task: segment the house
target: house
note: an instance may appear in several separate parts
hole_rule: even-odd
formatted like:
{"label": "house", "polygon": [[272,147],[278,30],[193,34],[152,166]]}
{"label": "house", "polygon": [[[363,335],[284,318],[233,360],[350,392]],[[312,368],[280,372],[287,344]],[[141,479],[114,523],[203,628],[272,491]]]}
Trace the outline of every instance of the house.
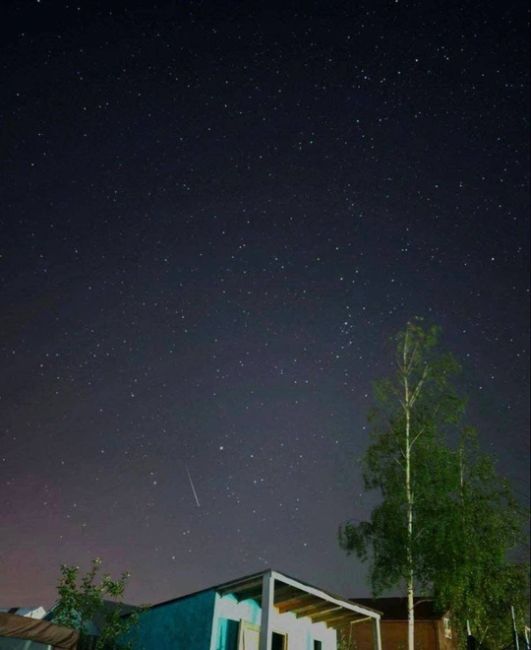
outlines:
{"label": "house", "polygon": [[31,618],[36,619],[43,619],[46,614],[46,610],[41,606],[34,606],[30,607],[0,607],[0,612],[14,614]]}
{"label": "house", "polygon": [[334,595],[278,572],[268,570],[155,605],[142,613],[135,629],[129,636],[134,648],[155,650],[289,650],[337,650],[339,633],[363,622],[367,623],[371,640],[371,650],[381,650],[380,631],[380,614],[373,609]]}
{"label": "house", "polygon": [[[435,611],[433,599],[425,598],[415,598],[415,650],[456,650],[458,646],[452,629],[449,615]],[[382,613],[381,626],[382,645],[385,650],[401,650],[407,647],[408,621],[407,598],[356,598],[355,602],[365,607],[374,608]],[[352,647],[358,650],[372,650],[370,629],[364,622],[352,628]]]}
{"label": "house", "polygon": [[52,647],[56,650],[76,650],[79,637],[78,632],[65,627],[55,625],[47,621],[7,612],[0,612],[0,649],[5,650],[41,650]]}

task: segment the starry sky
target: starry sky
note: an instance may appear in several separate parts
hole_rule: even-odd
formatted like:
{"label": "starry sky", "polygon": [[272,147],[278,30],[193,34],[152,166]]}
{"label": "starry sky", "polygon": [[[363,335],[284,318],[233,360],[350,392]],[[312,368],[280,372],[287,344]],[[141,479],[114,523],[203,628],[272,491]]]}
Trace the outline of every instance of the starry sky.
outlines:
{"label": "starry sky", "polygon": [[390,337],[414,314],[443,327],[445,344],[464,365],[460,384],[470,401],[466,421],[478,427],[483,448],[495,454],[523,504],[529,502],[529,294],[527,5],[522,1],[363,0],[320,2],[191,1],[7,0],[2,5],[1,47],[0,406],[0,606],[52,604],[60,562],[86,565],[100,555],[107,571],[133,573],[125,598],[131,602],[155,602],[270,567],[348,596],[369,594],[364,567],[337,548],[338,524],[367,516],[376,497],[363,493],[359,460],[369,441],[366,421],[373,381],[391,371]]}

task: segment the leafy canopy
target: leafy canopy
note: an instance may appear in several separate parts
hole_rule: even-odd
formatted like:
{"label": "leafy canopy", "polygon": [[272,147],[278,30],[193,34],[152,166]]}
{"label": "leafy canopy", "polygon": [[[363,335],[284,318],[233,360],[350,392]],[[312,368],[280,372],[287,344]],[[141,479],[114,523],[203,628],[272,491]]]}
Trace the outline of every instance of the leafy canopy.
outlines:
{"label": "leafy canopy", "polygon": [[[375,594],[404,583],[412,569],[418,589],[429,585],[433,577],[434,549],[440,548],[448,536],[449,488],[452,478],[453,456],[444,443],[444,435],[448,428],[458,423],[463,413],[464,401],[458,397],[451,381],[459,366],[451,355],[441,353],[437,347],[439,329],[435,327],[424,329],[419,322],[413,322],[395,337],[395,369],[391,376],[376,383],[374,388],[375,406],[369,415],[372,441],[364,459],[364,481],[366,490],[380,490],[382,501],[373,511],[369,520],[358,524],[348,523],[339,530],[340,545],[349,553],[354,553],[363,560],[371,560],[370,581]],[[407,496],[405,481],[405,459],[409,448],[413,520],[413,536],[408,538]],[[405,376],[410,388],[410,439],[406,439],[406,419],[403,389]],[[409,560],[407,545],[411,546],[412,568]]]}
{"label": "leafy canopy", "polygon": [[434,578],[433,590],[440,607],[451,609],[454,626],[458,628],[460,639],[464,638],[468,619],[473,633],[480,642],[491,648],[502,648],[511,641],[512,629],[510,606],[514,606],[520,630],[528,621],[528,567],[526,563],[516,563],[508,558],[526,545],[524,527],[526,518],[523,510],[514,497],[509,483],[497,474],[493,460],[480,449],[476,432],[472,429],[465,429],[458,449],[455,454],[456,480],[452,545],[448,550],[445,563],[441,564]]}
{"label": "leafy canopy", "polygon": [[[387,589],[406,584],[412,568],[416,588],[432,594],[441,610],[450,610],[460,643],[464,644],[467,619],[475,636],[492,648],[503,648],[511,639],[510,606],[514,604],[519,622],[523,625],[528,605],[528,566],[509,561],[511,553],[525,545],[524,524],[526,519],[507,482],[498,476],[493,459],[481,451],[475,431],[461,426],[465,403],[452,385],[459,367],[453,357],[438,349],[438,327],[425,328],[417,321],[395,336],[396,355],[395,370],[391,376],[375,384],[375,406],[369,416],[372,440],[364,459],[364,481],[366,489],[379,491],[382,498],[367,521],[359,523],[350,522],[340,528],[339,541],[344,550],[370,562],[370,582],[376,595]],[[408,538],[405,479],[406,425],[403,391],[405,376],[412,391],[409,447],[412,491],[413,534]],[[448,445],[448,435],[451,431],[456,439],[461,428],[461,442],[456,450]]]}
{"label": "leafy canopy", "polygon": [[[132,647],[130,642],[125,643],[120,641],[138,621],[140,610],[133,612],[125,618],[121,617],[121,604],[129,576],[128,572],[122,574],[118,579],[114,579],[108,574],[99,575],[102,561],[96,557],[87,573],[81,574],[79,566],[62,565],[60,578],[57,589],[59,598],[54,610],[54,623],[81,631],[81,647],[83,647],[83,639],[90,635],[90,626],[97,619],[100,633],[96,642],[95,650],[126,650]],[[107,599],[113,600],[116,606],[110,608],[104,604]]]}

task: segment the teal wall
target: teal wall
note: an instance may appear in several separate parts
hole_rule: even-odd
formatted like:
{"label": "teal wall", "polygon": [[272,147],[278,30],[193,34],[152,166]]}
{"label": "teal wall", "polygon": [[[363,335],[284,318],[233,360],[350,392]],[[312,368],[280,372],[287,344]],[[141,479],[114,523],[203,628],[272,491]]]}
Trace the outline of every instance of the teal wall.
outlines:
{"label": "teal wall", "polygon": [[239,621],[223,618],[218,620],[217,635],[215,649],[218,650],[234,650],[238,648]]}
{"label": "teal wall", "polygon": [[237,650],[238,646],[238,642],[239,621],[241,620],[258,625],[261,618],[261,607],[253,600],[247,600],[239,602],[232,594],[228,594],[222,597],[219,597],[214,628],[216,632],[214,650]]}
{"label": "teal wall", "polygon": [[139,623],[127,637],[133,641],[133,647],[137,650],[210,650],[210,645],[215,597],[215,591],[211,590],[182,598],[176,601],[149,609],[140,616]]}

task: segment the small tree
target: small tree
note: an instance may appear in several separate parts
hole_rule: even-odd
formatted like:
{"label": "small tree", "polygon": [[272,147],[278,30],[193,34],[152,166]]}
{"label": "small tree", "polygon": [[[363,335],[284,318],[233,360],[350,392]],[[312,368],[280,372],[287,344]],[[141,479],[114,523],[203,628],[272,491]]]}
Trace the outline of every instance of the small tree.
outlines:
{"label": "small tree", "polygon": [[437,348],[438,328],[425,329],[418,322],[410,323],[396,337],[395,371],[391,377],[376,384],[375,391],[377,405],[370,418],[374,439],[366,454],[364,479],[366,489],[379,489],[383,498],[381,504],[373,510],[370,520],[358,524],[348,523],[339,530],[340,545],[348,552],[354,552],[365,561],[371,556],[372,564],[370,576],[373,591],[377,594],[387,588],[405,583],[408,603],[408,649],[414,650],[414,597],[416,590],[426,588],[433,580],[433,569],[441,560],[434,555],[443,547],[448,528],[444,522],[453,516],[449,497],[453,463],[452,454],[444,444],[443,432],[447,425],[457,423],[463,411],[463,404],[452,387],[451,378],[458,366],[450,355],[440,353]]}
{"label": "small tree", "polygon": [[[134,611],[125,618],[121,617],[122,612],[120,606],[129,577],[129,573],[123,573],[118,579],[114,579],[108,574],[104,574],[99,578],[102,561],[98,558],[92,561],[91,569],[82,575],[78,566],[61,565],[61,574],[57,588],[59,598],[54,610],[54,622],[80,631],[81,637],[81,647],[83,647],[83,638],[89,636],[88,624],[98,618],[100,630],[95,650],[125,650],[131,647],[130,643],[120,641],[138,621],[139,611]],[[108,597],[118,605],[113,608],[105,607],[105,601]]]}

